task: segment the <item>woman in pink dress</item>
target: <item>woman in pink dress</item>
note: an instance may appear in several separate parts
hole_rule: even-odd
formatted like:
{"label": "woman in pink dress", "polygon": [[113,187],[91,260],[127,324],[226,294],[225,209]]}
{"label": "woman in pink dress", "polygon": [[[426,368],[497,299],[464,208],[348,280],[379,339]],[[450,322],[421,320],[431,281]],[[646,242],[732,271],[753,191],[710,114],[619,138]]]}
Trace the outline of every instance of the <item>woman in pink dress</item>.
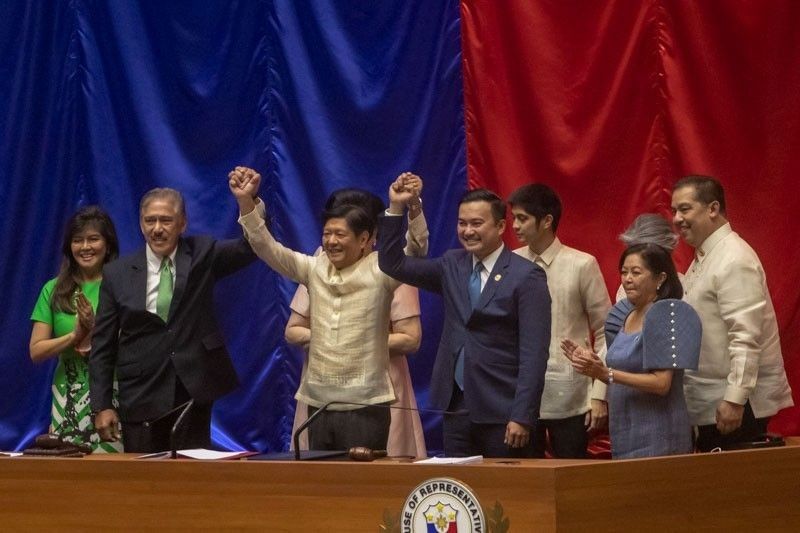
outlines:
{"label": "woman in pink dress", "polygon": [[[389,345],[391,357],[389,371],[396,398],[391,407],[400,407],[404,409],[391,409],[391,419],[387,451],[389,456],[408,456],[420,458],[426,457],[426,449],[423,429],[419,414],[416,410],[417,405],[410,375],[406,352],[414,343],[418,346],[421,335],[419,324],[419,302],[417,289],[404,284],[395,290],[391,308],[391,317],[392,327],[389,338]],[[310,335],[308,313],[309,305],[307,288],[300,284],[290,305],[292,312],[286,327],[286,340],[291,343],[306,346]],[[307,419],[307,405],[298,400],[292,433]],[[308,446],[307,435],[305,431],[300,438],[300,447],[305,450]],[[395,324],[404,323],[403,332],[396,332]],[[307,363],[304,359],[303,373]]]}

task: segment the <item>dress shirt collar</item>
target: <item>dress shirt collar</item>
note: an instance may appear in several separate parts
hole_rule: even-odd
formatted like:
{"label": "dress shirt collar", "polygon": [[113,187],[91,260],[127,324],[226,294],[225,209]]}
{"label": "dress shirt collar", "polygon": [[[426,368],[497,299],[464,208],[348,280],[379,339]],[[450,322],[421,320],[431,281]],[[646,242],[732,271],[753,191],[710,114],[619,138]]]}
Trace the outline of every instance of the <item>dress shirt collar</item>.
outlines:
{"label": "dress shirt collar", "polygon": [[[498,259],[504,248],[504,244],[500,243],[502,244],[494,251],[487,256],[481,261],[480,261],[483,265],[483,267],[487,274],[492,272],[495,264]],[[473,253],[472,258],[472,266],[474,271],[475,266],[479,260],[478,260]]]}
{"label": "dress shirt collar", "polygon": [[696,249],[695,253],[696,259],[701,263],[704,259],[722,239],[732,233],[732,229],[730,223],[726,223],[715,231],[705,239],[701,245]]}
{"label": "dress shirt collar", "polygon": [[539,259],[547,266],[549,267],[563,246],[557,236],[554,240],[542,253],[538,255],[528,248],[528,253],[531,260],[535,262]]}
{"label": "dress shirt collar", "polygon": [[[148,270],[152,272],[159,272],[163,258],[152,251],[149,245],[146,245],[146,255],[148,267]],[[170,261],[172,266],[172,270],[174,274],[175,268],[175,259],[177,251],[177,245],[173,252],[169,256]]]}

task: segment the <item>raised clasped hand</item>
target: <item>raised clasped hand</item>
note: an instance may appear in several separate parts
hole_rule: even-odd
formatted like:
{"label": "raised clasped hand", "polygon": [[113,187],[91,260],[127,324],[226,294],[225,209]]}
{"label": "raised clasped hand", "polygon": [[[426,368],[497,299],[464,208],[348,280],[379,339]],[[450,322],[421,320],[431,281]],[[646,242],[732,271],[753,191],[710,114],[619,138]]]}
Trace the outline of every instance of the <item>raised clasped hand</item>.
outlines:
{"label": "raised clasped hand", "polygon": [[258,194],[261,178],[260,174],[252,168],[240,166],[236,166],[228,175],[229,181],[229,187],[233,195],[237,198],[253,198]]}
{"label": "raised clasped hand", "polygon": [[418,200],[422,190],[422,179],[417,175],[410,172],[402,172],[391,185],[389,189],[389,197],[391,205],[399,205],[406,206]]}

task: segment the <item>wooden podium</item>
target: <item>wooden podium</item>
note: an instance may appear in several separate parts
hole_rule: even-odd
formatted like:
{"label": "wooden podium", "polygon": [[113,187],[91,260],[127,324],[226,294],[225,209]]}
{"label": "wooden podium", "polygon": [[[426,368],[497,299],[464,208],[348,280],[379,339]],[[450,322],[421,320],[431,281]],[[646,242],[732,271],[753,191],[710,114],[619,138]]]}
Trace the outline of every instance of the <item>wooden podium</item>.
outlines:
{"label": "wooden podium", "polygon": [[434,477],[453,477],[471,486],[485,510],[500,502],[510,523],[510,532],[583,531],[691,531],[800,530],[800,446],[622,461],[531,460],[519,461],[487,460],[478,465],[422,465],[384,460],[375,463],[157,460],[134,460],[132,455],[93,456],[81,459],[0,458],[0,526],[4,530],[60,530],[225,529],[300,532],[318,531],[377,532],[387,513],[398,515],[408,494],[420,483]]}

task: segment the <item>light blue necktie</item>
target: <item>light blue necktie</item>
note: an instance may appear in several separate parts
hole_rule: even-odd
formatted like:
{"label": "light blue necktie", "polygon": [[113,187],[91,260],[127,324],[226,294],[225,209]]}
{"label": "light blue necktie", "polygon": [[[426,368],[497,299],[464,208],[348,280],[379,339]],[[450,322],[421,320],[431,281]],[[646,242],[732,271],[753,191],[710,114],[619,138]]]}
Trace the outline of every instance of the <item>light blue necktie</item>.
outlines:
{"label": "light blue necktie", "polygon": [[[471,275],[469,281],[468,289],[471,306],[474,311],[479,301],[481,293],[481,274],[483,267],[482,262],[477,262]],[[462,347],[458,355],[456,363],[454,379],[461,390],[464,390],[464,349]]]}

